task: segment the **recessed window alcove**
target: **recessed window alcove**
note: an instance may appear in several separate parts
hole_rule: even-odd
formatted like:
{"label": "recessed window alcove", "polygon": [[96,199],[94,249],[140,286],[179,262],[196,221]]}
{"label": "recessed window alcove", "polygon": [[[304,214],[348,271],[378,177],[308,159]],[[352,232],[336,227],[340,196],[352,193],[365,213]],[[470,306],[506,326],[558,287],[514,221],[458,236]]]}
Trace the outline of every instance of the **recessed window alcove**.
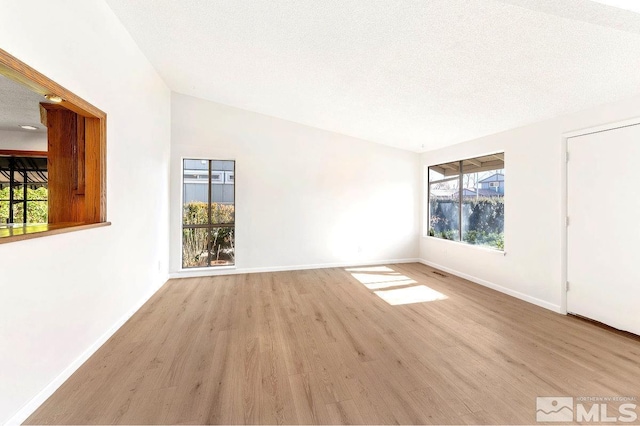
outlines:
{"label": "recessed window alcove", "polygon": [[0,49],[0,243],[4,243],[108,225],[106,214],[106,113],[89,103],[6,52]]}

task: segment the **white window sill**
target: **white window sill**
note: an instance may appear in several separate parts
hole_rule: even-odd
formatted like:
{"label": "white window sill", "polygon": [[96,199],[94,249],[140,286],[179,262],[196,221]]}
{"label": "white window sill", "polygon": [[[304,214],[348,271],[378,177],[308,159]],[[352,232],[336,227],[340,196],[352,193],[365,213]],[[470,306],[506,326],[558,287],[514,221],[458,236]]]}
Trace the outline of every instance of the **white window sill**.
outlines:
{"label": "white window sill", "polygon": [[227,270],[231,270],[236,269],[236,265],[229,265],[227,266],[203,267],[187,268],[182,268],[177,272],[192,272],[190,271],[198,272],[206,271]]}
{"label": "white window sill", "polygon": [[422,239],[425,239],[444,242],[474,249],[474,250],[478,250],[498,255],[506,256],[506,251],[485,246],[479,245],[475,245],[464,242],[445,239],[427,235],[423,235]]}
{"label": "white window sill", "polygon": [[182,268],[168,274],[170,279],[179,278],[191,278],[221,275],[236,274],[236,265],[231,265],[229,266],[208,267],[188,268]]}

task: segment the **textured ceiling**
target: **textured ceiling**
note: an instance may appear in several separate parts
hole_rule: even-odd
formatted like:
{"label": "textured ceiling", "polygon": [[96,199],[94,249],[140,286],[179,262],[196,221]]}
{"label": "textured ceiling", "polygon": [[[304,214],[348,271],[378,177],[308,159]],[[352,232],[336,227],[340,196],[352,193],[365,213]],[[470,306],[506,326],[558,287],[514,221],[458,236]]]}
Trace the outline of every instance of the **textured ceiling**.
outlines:
{"label": "textured ceiling", "polygon": [[415,1],[363,0],[106,0],[158,71],[174,91],[413,151],[426,151],[631,96],[640,92],[640,14],[585,0],[419,0]]}
{"label": "textured ceiling", "polygon": [[636,0],[594,0],[596,2],[628,10],[640,13],[640,3]]}
{"label": "textured ceiling", "polygon": [[40,123],[40,119],[39,104],[46,100],[41,96],[31,91],[26,87],[11,80],[0,74],[0,130],[6,130],[32,132],[34,131],[24,130],[19,127],[21,125],[30,125],[38,128],[37,132],[45,132],[46,128]]}

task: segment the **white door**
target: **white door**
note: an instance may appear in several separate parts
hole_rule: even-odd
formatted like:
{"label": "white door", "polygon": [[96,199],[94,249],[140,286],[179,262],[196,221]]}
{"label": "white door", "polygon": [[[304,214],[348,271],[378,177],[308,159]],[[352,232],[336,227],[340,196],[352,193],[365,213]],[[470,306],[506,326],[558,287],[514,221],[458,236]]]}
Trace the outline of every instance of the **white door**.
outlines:
{"label": "white door", "polygon": [[568,139],[569,160],[568,165],[568,259],[567,270],[570,289],[567,294],[567,311],[596,320],[616,328],[640,334],[640,125],[635,125]]}

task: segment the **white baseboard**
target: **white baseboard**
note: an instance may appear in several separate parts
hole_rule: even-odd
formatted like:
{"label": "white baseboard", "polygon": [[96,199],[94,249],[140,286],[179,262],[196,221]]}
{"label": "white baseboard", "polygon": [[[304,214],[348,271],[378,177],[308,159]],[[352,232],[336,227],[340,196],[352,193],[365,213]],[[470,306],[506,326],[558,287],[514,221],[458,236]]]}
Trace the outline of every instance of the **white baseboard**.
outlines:
{"label": "white baseboard", "polygon": [[83,364],[127,321],[154,295],[163,284],[150,291],[132,308],[114,324],[96,341],[88,348],[32,399],[7,421],[4,425],[20,425],[32,414]]}
{"label": "white baseboard", "polygon": [[563,310],[560,305],[553,304],[548,302],[511,289],[496,284],[455,270],[420,258],[419,262],[425,265],[447,272],[451,274],[478,284],[522,300],[544,308],[561,314],[567,314]]}
{"label": "white baseboard", "polygon": [[269,267],[249,268],[236,268],[222,267],[218,270],[217,268],[199,268],[174,272],[169,274],[169,278],[187,278],[209,276],[255,273],[274,272],[328,268],[345,267],[365,266],[389,264],[404,263],[418,263],[422,261],[417,258],[407,258],[403,259],[395,259],[368,261],[361,261],[334,263],[297,265]]}

